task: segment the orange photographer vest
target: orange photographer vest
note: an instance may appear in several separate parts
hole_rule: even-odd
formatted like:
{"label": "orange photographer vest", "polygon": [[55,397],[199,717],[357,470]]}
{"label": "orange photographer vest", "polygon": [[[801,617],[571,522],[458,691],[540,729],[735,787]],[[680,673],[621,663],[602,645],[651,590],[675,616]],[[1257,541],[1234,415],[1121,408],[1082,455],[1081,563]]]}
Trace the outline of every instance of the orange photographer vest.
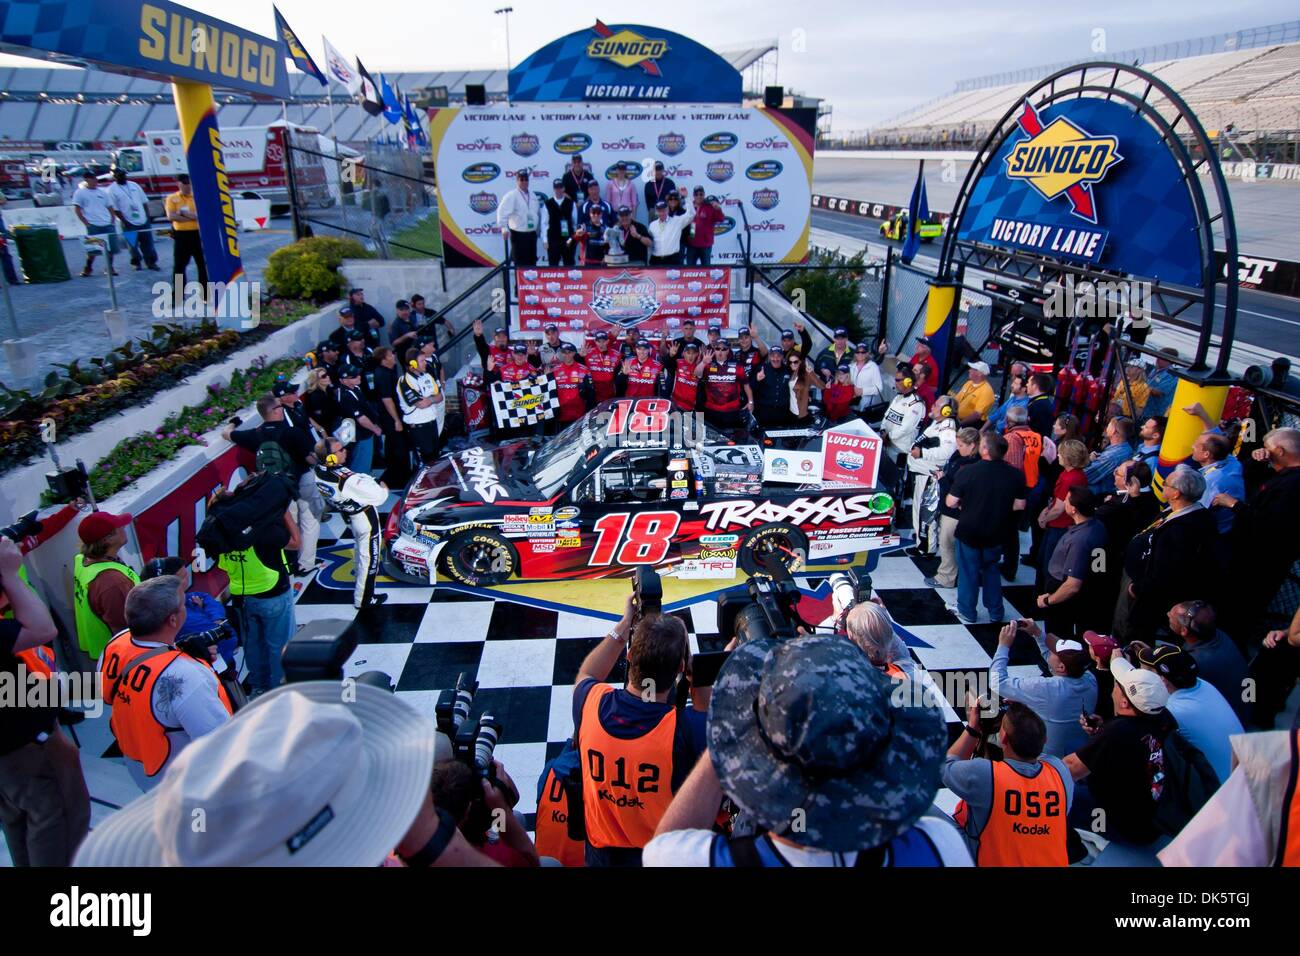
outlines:
{"label": "orange photographer vest", "polygon": [[603,684],[590,692],[583,707],[579,738],[587,841],[595,848],[642,848],[649,842],[672,800],[673,748],[678,716],[677,709],[671,709],[651,731],[635,739],[620,739],[606,732],[599,719],[600,703],[616,689]]}
{"label": "orange photographer vest", "polygon": [[[1035,778],[1024,777],[1002,760],[992,762],[993,782],[990,816],[982,832],[978,836],[977,867],[1051,867],[1068,865],[1065,786],[1057,770],[1045,761]],[[969,809],[963,800],[954,811],[954,820],[965,829]]]}
{"label": "orange photographer vest", "polygon": [[571,839],[568,834],[568,805],[563,783],[552,766],[548,771],[536,812],[535,843],[539,855],[554,858],[567,867],[585,867],[585,849],[582,841]]}
{"label": "orange photographer vest", "polygon": [[1288,785],[1282,812],[1282,820],[1277,857],[1275,865],[1286,867],[1300,867],[1300,728],[1293,733],[1291,741],[1291,765]]}
{"label": "orange photographer vest", "polygon": [[32,648],[19,652],[13,655],[23,663],[30,674],[43,678],[52,678],[55,664],[53,649],[46,645]]}
{"label": "orange photographer vest", "polygon": [[[119,683],[119,679],[136,658],[156,650],[154,646],[140,647],[134,644],[130,630],[123,630],[104,649],[102,662],[105,702],[111,706],[110,727],[123,755],[142,764],[145,774],[152,777],[165,765],[170,754],[171,742],[167,735],[168,728],[159,721],[153,710],[152,695],[155,684],[164,671],[185,652],[174,649],[162,651],[134,668]],[[228,712],[234,712],[224,688],[214,675],[214,681],[220,700]]]}

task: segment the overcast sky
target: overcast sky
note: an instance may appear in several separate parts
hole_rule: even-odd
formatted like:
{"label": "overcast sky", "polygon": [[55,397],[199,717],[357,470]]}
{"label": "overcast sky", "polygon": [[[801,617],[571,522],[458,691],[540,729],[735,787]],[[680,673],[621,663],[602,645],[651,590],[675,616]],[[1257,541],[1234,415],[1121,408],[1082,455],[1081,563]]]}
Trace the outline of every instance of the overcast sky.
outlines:
{"label": "overcast sky", "polygon": [[[565,3],[561,0],[436,0],[430,3],[390,0],[322,3],[318,0],[279,0],[278,7],[314,55],[319,56],[322,32],[347,56],[361,56],[368,70],[433,70],[446,67],[506,65],[504,17],[494,15],[493,9],[510,2],[510,50],[514,64],[557,36],[589,27],[598,15],[607,22],[638,22],[682,33],[710,47],[727,48],[770,39],[779,41],[779,81],[787,87],[831,101],[835,131],[867,127],[950,90],[959,79],[1089,56],[1100,42],[1111,52],[1296,19],[1295,0],[1156,0],[1070,4],[1037,0],[932,0],[925,2],[842,0],[696,0],[655,4]],[[186,5],[269,36],[274,34],[270,0],[192,0]]]}

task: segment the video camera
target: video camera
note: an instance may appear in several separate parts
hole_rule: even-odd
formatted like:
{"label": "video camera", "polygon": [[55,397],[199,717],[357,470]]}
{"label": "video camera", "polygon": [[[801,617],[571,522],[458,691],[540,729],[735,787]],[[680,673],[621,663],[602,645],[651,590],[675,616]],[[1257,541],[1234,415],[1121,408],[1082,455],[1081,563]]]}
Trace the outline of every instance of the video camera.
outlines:
{"label": "video camera", "polygon": [[33,510],[21,516],[13,523],[0,529],[0,534],[17,544],[21,544],[24,539],[39,534],[43,528],[43,524],[37,518],[37,511]]}
{"label": "video camera", "polygon": [[774,639],[783,640],[795,637],[801,628],[808,633],[814,628],[803,620],[796,609],[801,595],[789,571],[781,561],[774,556],[769,555],[761,558],[763,569],[752,575],[747,582],[745,597],[726,592],[718,600],[719,633],[735,635],[742,643],[754,639]]}
{"label": "video camera", "polygon": [[435,722],[438,730],[452,742],[453,757],[467,766],[481,779],[486,779],[506,796],[512,807],[519,801],[519,793],[505,781],[496,776],[494,761],[494,753],[503,729],[501,722],[491,714],[484,713],[474,720],[470,720],[470,713],[479,685],[461,672],[453,689],[441,691],[435,705]]}

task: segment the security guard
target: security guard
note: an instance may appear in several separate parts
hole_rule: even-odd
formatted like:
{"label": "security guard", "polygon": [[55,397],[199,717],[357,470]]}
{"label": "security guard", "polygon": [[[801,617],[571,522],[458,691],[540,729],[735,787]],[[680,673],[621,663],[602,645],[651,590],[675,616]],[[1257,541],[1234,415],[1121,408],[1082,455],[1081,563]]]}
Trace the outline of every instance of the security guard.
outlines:
{"label": "security guard", "polygon": [[233,711],[230,701],[210,663],[197,659],[173,646],[187,616],[183,583],[173,575],[161,575],[133,588],[126,602],[127,629],[115,636],[105,649],[101,664],[104,701],[112,707],[110,726],[134,780],[145,792],[156,786],[168,766],[191,741],[213,731],[229,720]]}
{"label": "security guard", "polygon": [[[671,701],[677,680],[689,666],[689,648],[686,630],[680,619],[666,615],[647,614],[632,631],[633,607],[630,596],[622,619],[581,664],[574,692],[574,737],[581,761],[583,809],[587,841],[586,866],[635,866],[677,791],[704,748],[705,713],[675,706]],[[626,648],[629,680],[619,689],[604,683]]]}
{"label": "security guard", "polygon": [[127,540],[124,528],[133,520],[129,514],[118,515],[96,510],[83,518],[78,527],[78,535],[82,542],[81,552],[74,557],[73,573],[74,583],[73,605],[79,645],[92,661],[97,660],[112,636],[126,626],[124,611],[126,597],[132,587],[139,583],[139,574],[118,559],[118,553]]}
{"label": "security guard", "polygon": [[952,816],[965,833],[978,866],[1046,867],[1068,865],[1066,816],[1073,798],[1073,777],[1059,758],[1042,754],[1047,729],[1041,717],[1022,704],[1011,702],[1000,724],[999,738],[1004,760],[971,759],[981,737],[979,701],[972,700],[968,707],[966,728],[949,749],[942,777],[944,784],[962,799]]}
{"label": "security guard", "polygon": [[355,570],[354,607],[360,609],[378,606],[386,601],[387,595],[373,593],[378,572],[381,526],[377,508],[387,500],[388,488],[367,474],[351,471],[346,467],[347,455],[345,446],[337,439],[329,437],[316,444],[315,453],[318,463],[315,467],[316,480],[322,495],[328,504],[347,518],[353,532],[355,548]]}

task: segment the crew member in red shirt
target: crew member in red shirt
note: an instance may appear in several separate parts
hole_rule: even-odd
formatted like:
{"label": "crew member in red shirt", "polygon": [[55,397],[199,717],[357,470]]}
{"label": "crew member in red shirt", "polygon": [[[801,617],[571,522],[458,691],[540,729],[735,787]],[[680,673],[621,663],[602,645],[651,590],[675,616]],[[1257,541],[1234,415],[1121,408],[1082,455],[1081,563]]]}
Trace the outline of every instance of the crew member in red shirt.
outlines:
{"label": "crew member in red shirt", "polygon": [[767,355],[768,349],[761,339],[754,336],[750,327],[744,327],[738,333],[738,340],[736,352],[737,358],[744,366],[748,372],[754,372],[760,367]]}
{"label": "crew member in red shirt", "polygon": [[656,397],[661,394],[664,371],[663,365],[653,357],[651,344],[645,338],[637,341],[635,358],[626,360],[622,365],[621,376],[624,380],[623,396],[630,398]]}
{"label": "crew member in red shirt", "polygon": [[494,356],[489,356],[489,373],[494,373],[500,381],[508,383],[517,383],[538,375],[539,369],[531,363],[528,346],[522,343],[515,343],[509,350],[509,358],[502,362],[498,362]]}
{"label": "crew member in red shirt", "polygon": [[714,427],[724,430],[733,430],[742,427],[742,411],[753,411],[753,397],[745,366],[731,357],[730,346],[723,340],[716,344],[712,360],[700,362],[696,373],[705,385],[704,400],[705,420]]}
{"label": "crew member in red shirt", "polygon": [[587,368],[576,361],[577,349],[573,344],[566,342],[559,347],[559,360],[552,365],[550,371],[556,383],[560,403],[557,418],[558,423],[561,427],[579,419],[594,403],[595,391]]}
{"label": "crew member in red shirt", "polygon": [[616,398],[616,377],[622,358],[618,350],[610,347],[610,338],[608,332],[600,330],[593,334],[593,344],[587,351],[584,357],[595,391],[595,399],[597,403]]}
{"label": "crew member in red shirt", "polygon": [[496,366],[500,367],[508,362],[510,355],[510,343],[507,329],[500,327],[494,329],[492,343],[488,343],[483,334],[483,325],[481,320],[476,320],[473,325],[473,334],[476,348],[485,371],[489,370],[489,358],[493,359]]}
{"label": "crew member in red shirt", "polygon": [[[666,368],[671,384],[671,397],[675,410],[693,412],[698,409],[699,389],[699,380],[697,369],[700,363],[700,350],[698,344],[692,341],[688,341],[681,345],[675,341],[669,345],[665,361]],[[682,353],[678,356],[679,347]]]}
{"label": "crew member in red shirt", "polygon": [[726,219],[720,203],[715,197],[705,198],[704,187],[696,186],[693,193],[693,218],[690,237],[686,246],[686,266],[704,265],[710,265],[715,235],[715,226]]}
{"label": "crew member in red shirt", "polygon": [[844,422],[851,413],[857,390],[852,382],[851,367],[848,363],[840,363],[836,368],[834,381],[822,390],[822,398],[823,412],[827,420],[832,423]]}

